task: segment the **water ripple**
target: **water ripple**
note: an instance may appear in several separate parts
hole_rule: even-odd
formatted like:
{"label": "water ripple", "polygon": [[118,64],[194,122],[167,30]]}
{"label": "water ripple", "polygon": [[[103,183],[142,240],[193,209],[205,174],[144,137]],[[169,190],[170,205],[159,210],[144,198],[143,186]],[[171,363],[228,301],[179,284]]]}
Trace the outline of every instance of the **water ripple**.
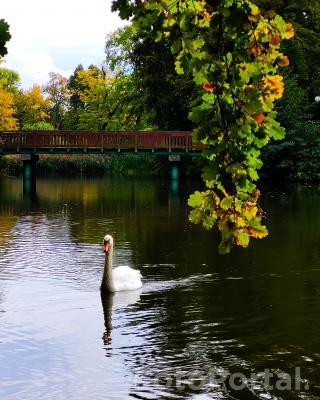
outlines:
{"label": "water ripple", "polygon": [[[178,198],[167,186],[131,184],[101,180],[98,184],[90,182],[39,182],[39,201],[33,205],[24,201],[13,201],[12,206],[0,208],[0,400],[69,400],[142,399],[302,399],[317,399],[319,375],[319,325],[320,249],[315,239],[318,228],[314,207],[299,208],[286,196],[284,206],[279,203],[270,218],[270,227],[277,225],[268,240],[226,257],[218,256],[212,236],[188,224],[185,207],[179,205]],[[112,232],[116,238],[115,265],[127,264],[140,269],[143,275],[143,287],[140,291],[100,296],[99,288],[104,261],[100,240],[106,232]],[[263,383],[263,372],[266,368],[278,376],[295,371],[295,367],[301,367],[302,382],[310,384],[310,389],[282,393],[266,389]],[[232,373],[243,373],[251,384],[241,393],[233,390],[228,380]],[[312,196],[304,200],[317,205]],[[303,222],[307,215],[308,230]],[[277,197],[269,201],[272,207]],[[298,242],[296,232],[301,232]],[[224,377],[225,381],[214,379]]]}

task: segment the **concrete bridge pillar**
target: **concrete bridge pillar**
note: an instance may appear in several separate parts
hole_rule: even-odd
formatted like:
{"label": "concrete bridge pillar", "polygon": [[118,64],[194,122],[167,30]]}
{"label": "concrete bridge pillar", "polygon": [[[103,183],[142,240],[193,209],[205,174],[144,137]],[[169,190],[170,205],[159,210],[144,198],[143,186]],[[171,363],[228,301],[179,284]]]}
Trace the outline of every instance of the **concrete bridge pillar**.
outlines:
{"label": "concrete bridge pillar", "polygon": [[36,193],[36,163],[39,159],[39,155],[29,154],[24,154],[20,156],[23,163],[23,192],[25,196],[34,196]]}

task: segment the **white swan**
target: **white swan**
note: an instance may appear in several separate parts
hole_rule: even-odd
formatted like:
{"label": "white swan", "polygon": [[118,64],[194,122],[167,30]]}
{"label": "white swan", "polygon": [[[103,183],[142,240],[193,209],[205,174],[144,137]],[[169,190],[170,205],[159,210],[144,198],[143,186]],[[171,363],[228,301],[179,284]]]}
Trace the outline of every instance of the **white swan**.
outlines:
{"label": "white swan", "polygon": [[131,268],[127,266],[120,266],[113,269],[113,240],[112,236],[107,234],[103,240],[104,250],[106,255],[105,260],[105,264],[103,276],[101,286],[101,291],[112,292],[135,290],[141,288],[142,284],[140,271]]}

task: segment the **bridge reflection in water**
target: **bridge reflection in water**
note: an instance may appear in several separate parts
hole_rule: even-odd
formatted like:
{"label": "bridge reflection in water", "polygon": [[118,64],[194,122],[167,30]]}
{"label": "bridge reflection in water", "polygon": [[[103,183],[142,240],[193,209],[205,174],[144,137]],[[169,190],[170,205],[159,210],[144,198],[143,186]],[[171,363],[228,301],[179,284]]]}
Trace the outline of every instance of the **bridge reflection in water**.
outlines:
{"label": "bridge reflection in water", "polygon": [[40,154],[115,154],[158,155],[168,155],[172,165],[172,178],[177,180],[178,174],[177,162],[181,155],[194,156],[200,155],[204,147],[201,143],[192,141],[192,133],[188,131],[132,131],[128,132],[120,131],[116,132],[98,131],[0,131],[0,155],[20,155],[23,162],[24,192],[27,195],[34,195],[36,191],[35,166]]}

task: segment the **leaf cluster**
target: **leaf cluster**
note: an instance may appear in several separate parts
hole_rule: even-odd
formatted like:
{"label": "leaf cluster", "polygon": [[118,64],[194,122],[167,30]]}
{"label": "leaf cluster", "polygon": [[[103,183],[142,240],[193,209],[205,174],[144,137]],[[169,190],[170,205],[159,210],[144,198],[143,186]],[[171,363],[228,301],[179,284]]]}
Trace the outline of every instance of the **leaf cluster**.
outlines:
{"label": "leaf cluster", "polygon": [[9,32],[9,26],[7,22],[3,19],[0,19],[0,57],[2,57],[6,55],[7,53],[6,43],[10,40],[11,36]]}
{"label": "leaf cluster", "polygon": [[171,51],[174,57],[176,70],[179,75],[190,74],[194,82],[199,88],[199,95],[189,115],[195,126],[194,139],[206,145],[204,156],[207,160],[202,176],[208,190],[191,196],[189,204],[193,209],[190,215],[190,220],[196,223],[202,223],[207,229],[216,227],[221,231],[222,239],[219,250],[223,253],[229,252],[232,245],[248,246],[250,237],[263,237],[268,232],[262,223],[263,213],[257,205],[258,193],[255,182],[258,178],[258,171],[261,167],[261,149],[272,139],[278,140],[284,137],[284,130],[276,120],[275,102],[282,97],[284,90],[283,77],[278,73],[278,69],[289,64],[288,58],[280,49],[280,45],[283,40],[292,38],[294,34],[293,26],[273,11],[262,12],[254,3],[248,0],[218,0],[209,2],[192,0],[166,0],[160,1],[149,0],[144,2],[137,2],[114,1],[113,6],[124,18],[132,17],[134,26],[137,31],[146,32],[157,42],[167,37],[171,38]]}

